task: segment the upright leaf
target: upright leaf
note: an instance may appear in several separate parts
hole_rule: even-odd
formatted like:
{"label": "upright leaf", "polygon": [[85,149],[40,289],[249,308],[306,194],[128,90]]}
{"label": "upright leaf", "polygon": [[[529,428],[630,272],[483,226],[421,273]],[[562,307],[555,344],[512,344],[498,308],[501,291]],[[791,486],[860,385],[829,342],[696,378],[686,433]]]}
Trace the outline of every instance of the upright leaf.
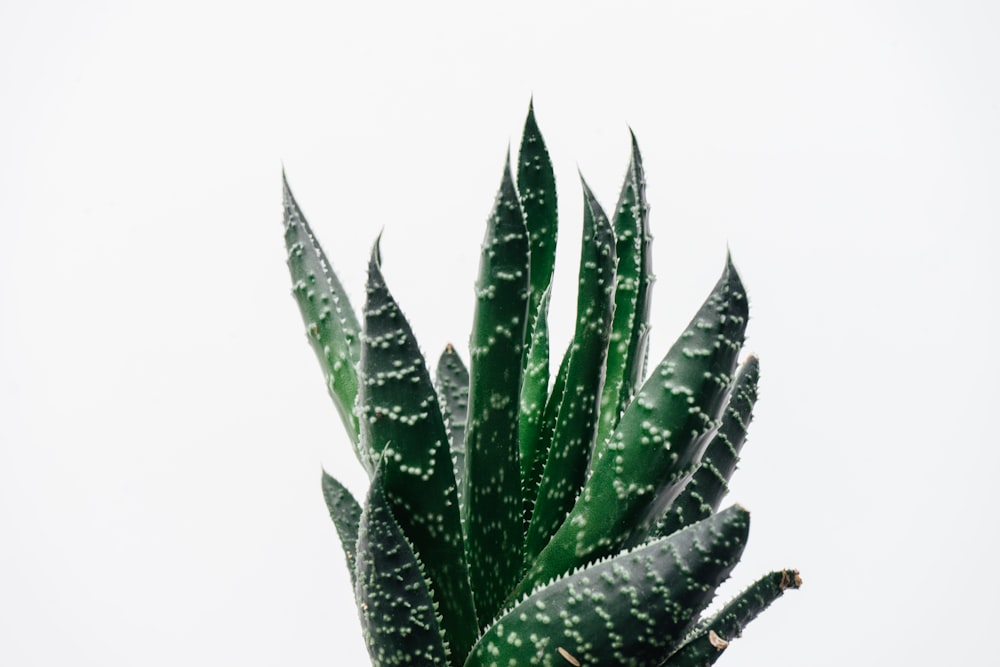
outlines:
{"label": "upright leaf", "polygon": [[592,472],[571,511],[516,589],[520,595],[536,585],[580,565],[615,552],[636,535],[646,535],[696,468],[709,438],[718,425],[716,419],[731,382],[736,361],[743,339],[747,316],[746,296],[735,269],[728,260],[722,276],[701,309],[629,406],[606,444],[599,444]]}
{"label": "upright leaf", "polygon": [[330,515],[342,544],[351,578],[352,585],[356,585],[355,575],[356,569],[356,548],[360,519],[362,512],[361,507],[347,489],[334,478],[323,470],[322,477],[322,490]]}
{"label": "upright leaf", "polygon": [[739,459],[739,453],[745,441],[749,424],[752,418],[752,410],[757,398],[757,383],[759,375],[759,365],[757,357],[751,356],[743,364],[738,373],[721,420],[721,425],[707,447],[697,470],[665,513],[657,522],[651,536],[656,537],[664,536],[709,516],[717,510],[728,489],[728,482],[735,470]]}
{"label": "upright leaf", "polygon": [[645,178],[638,146],[633,133],[631,160],[614,215],[617,263],[613,322],[606,366],[605,382],[602,393],[599,425],[596,441],[602,443],[607,439],[640,385],[647,355],[647,348],[650,288],[653,281],[651,270],[651,236],[649,232],[648,214],[649,208],[645,198]]}
{"label": "upright leaf", "polygon": [[457,488],[460,494],[459,501],[462,502],[461,493],[465,472],[465,436],[468,406],[469,384],[469,373],[457,352],[449,343],[439,359],[436,374],[436,385],[441,405],[442,412],[450,437],[451,456],[455,473]]}
{"label": "upright leaf", "polygon": [[616,259],[614,233],[610,223],[588,187],[584,182],[585,207],[579,281],[576,328],[567,368],[565,384],[526,540],[526,554],[529,559],[537,554],[555,531],[571,507],[584,480],[595,437],[607,350],[613,315]]}
{"label": "upright leaf", "polygon": [[537,590],[498,619],[478,641],[465,667],[505,667],[509,665],[543,665],[551,667],[573,665],[653,667],[681,642],[699,612],[709,603],[716,587],[727,577],[744,549],[750,518],[743,508],[734,507],[684,531],[590,565]]}
{"label": "upright leaf", "polygon": [[463,509],[466,513],[463,524],[467,533],[468,558],[477,610],[483,623],[493,617],[507,593],[521,575],[523,522],[518,441],[522,358],[527,312],[528,276],[528,243],[524,223],[510,171],[509,158],[483,242],[479,275],[476,285],[476,306],[470,344],[470,381],[469,416],[466,437],[466,470]]}
{"label": "upright leaf", "polygon": [[695,630],[680,648],[663,663],[664,667],[709,667],[718,659],[733,639],[740,637],[744,628],[789,588],[797,589],[803,584],[797,570],[780,570],[764,576],[749,587],[712,617],[698,624]]}
{"label": "upright leaf", "polygon": [[[519,438],[522,487],[522,493],[526,501],[525,508],[526,514],[534,502],[534,495],[528,495],[527,479],[533,474],[539,443],[540,433],[542,429],[549,382],[549,344],[547,318],[550,293],[547,289],[533,318],[529,348],[525,356],[526,360],[520,396]],[[533,488],[537,491],[537,483]]]}
{"label": "upright leaf", "polygon": [[323,370],[328,391],[343,422],[358,458],[370,476],[372,469],[370,452],[365,451],[359,441],[359,425],[354,409],[358,385],[356,367],[359,357],[360,328],[345,291],[295,200],[283,173],[284,222],[287,263],[293,283],[293,292],[305,324],[307,336]]}
{"label": "upright leaf", "polygon": [[465,656],[478,632],[466,562],[455,480],[449,448],[449,441],[437,397],[423,358],[409,325],[386,286],[381,272],[378,246],[376,242],[369,266],[360,369],[362,381],[359,396],[362,440],[385,460],[384,490],[397,522],[425,567],[434,598],[440,607],[445,636],[456,656]]}
{"label": "upright leaf", "polygon": [[442,667],[459,662],[449,662],[449,651],[436,608],[435,599],[420,559],[395,519],[391,504],[383,487],[386,465],[380,465],[371,484],[359,527],[356,581],[356,598],[365,641],[374,667],[410,667],[414,665]]}
{"label": "upright leaf", "polygon": [[[550,284],[554,268],[557,234],[557,202],[555,176],[547,150],[534,116],[533,103],[529,103],[529,109],[523,132],[518,161],[517,184],[530,248],[530,280],[528,310],[529,316],[534,317],[545,293]],[[525,338],[530,341],[533,322],[529,320]]]}

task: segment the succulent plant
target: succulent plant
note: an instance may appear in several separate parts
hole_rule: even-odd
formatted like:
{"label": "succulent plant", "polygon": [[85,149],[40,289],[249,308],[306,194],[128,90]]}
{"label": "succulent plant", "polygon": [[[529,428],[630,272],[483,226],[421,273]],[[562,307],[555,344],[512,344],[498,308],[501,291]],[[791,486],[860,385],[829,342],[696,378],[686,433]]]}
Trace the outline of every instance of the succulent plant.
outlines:
{"label": "succulent plant", "polygon": [[369,259],[365,305],[359,318],[284,179],[284,226],[293,289],[332,398],[370,483],[363,505],[325,471],[321,487],[346,556],[367,647],[374,665],[510,666],[525,665],[621,665],[682,667],[712,664],[749,621],[800,580],[796,570],[769,573],[714,614],[705,610],[739,559],[747,539],[749,515],[740,505],[718,511],[741,450],[757,395],[758,359],[751,355],[739,363],[748,313],[746,293],[730,257],[709,297],[662,361],[647,374],[647,335],[652,273],[643,166],[633,134],[630,163],[617,206],[608,217],[585,182],[583,234],[575,334],[552,374],[547,321],[557,233],[556,178],[530,105],[514,178],[509,156],[482,245],[468,368],[450,344],[441,356],[433,379],[407,322],[383,279],[378,240]]}

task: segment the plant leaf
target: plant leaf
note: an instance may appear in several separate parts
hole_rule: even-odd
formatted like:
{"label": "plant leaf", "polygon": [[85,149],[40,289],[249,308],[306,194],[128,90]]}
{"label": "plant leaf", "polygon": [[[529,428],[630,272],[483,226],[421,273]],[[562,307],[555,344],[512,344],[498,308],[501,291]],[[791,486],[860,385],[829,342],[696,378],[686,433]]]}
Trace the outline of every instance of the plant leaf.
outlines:
{"label": "plant leaf", "polygon": [[637,667],[654,666],[684,638],[700,610],[709,603],[716,587],[727,577],[743,551],[749,526],[749,514],[740,507],[733,507],[685,530],[588,566],[536,590],[491,625],[475,647],[464,667],[504,667],[508,665],[628,665]]}
{"label": "plant leaf", "polygon": [[424,565],[435,600],[440,606],[445,636],[456,656],[465,656],[478,632],[468,573],[449,441],[439,403],[423,358],[409,325],[387,288],[381,272],[378,245],[376,241],[369,266],[360,369],[359,409],[362,440],[385,460],[384,490],[400,527]]}
{"label": "plant leaf", "polygon": [[592,466],[592,472],[569,515],[535,561],[515,593],[522,594],[537,584],[578,566],[616,552],[631,539],[644,537],[696,468],[710,436],[718,426],[716,418],[727,395],[746,326],[747,306],[745,291],[730,260],[707,301],[626,410],[607,443],[597,446],[597,459]]}
{"label": "plant leaf", "polygon": [[609,346],[596,443],[605,442],[640,385],[647,355],[648,326],[651,288],[654,279],[651,272],[651,235],[649,231],[648,213],[649,209],[645,196],[645,178],[637,142],[633,133],[630,163],[615,212],[614,223],[617,263],[614,308],[614,318]]}
{"label": "plant leaf", "polygon": [[585,202],[576,327],[567,370],[565,385],[526,540],[526,556],[530,559],[539,553],[569,511],[584,481],[595,439],[605,362],[613,316],[616,256],[614,232],[606,216],[587,185],[583,183]]}
{"label": "plant leaf", "polygon": [[752,418],[752,410],[757,398],[757,385],[759,374],[759,363],[756,356],[750,356],[739,369],[722,418],[721,426],[708,445],[697,470],[658,522],[650,535],[657,537],[668,535],[708,516],[716,511],[728,490],[728,482],[735,470],[739,459],[739,453],[745,441],[748,427]]}
{"label": "plant leaf", "polygon": [[543,425],[549,382],[549,345],[547,315],[551,291],[546,289],[533,320],[531,340],[527,354],[520,396],[519,436],[522,489],[526,521],[530,518],[530,511],[534,501],[534,494],[537,490],[537,483],[528,491],[528,480],[534,475],[540,436]]}
{"label": "plant leaf", "polygon": [[466,437],[466,473],[463,491],[468,558],[477,610],[481,620],[486,621],[494,616],[506,595],[521,576],[522,568],[523,519],[518,438],[523,345],[527,314],[529,243],[507,159],[502,181],[485,234],[476,289],[477,299],[470,343],[470,381],[469,416]]}
{"label": "plant leaf", "polygon": [[707,667],[713,664],[732,641],[740,636],[744,628],[789,588],[799,589],[802,582],[797,570],[780,570],[768,574],[755,582],[710,619],[698,623],[695,630],[678,650],[662,664],[666,667]]}
{"label": "plant leaf", "polygon": [[365,451],[359,440],[359,425],[354,409],[358,387],[356,367],[360,354],[360,328],[346,293],[294,198],[283,172],[284,224],[288,266],[293,284],[293,292],[306,327],[307,337],[319,361],[324,374],[328,391],[343,422],[358,458],[371,477],[373,471],[370,452]]}
{"label": "plant leaf", "polygon": [[[522,136],[518,161],[517,183],[530,249],[529,296],[527,312],[533,318],[544,295],[550,284],[554,268],[558,224],[556,187],[554,171],[543,139],[535,119],[532,101],[529,108]],[[528,321],[525,338],[531,340],[531,329],[534,322]]]}
{"label": "plant leaf", "polygon": [[356,585],[355,573],[356,569],[356,548],[362,508],[347,489],[338,481],[323,470],[322,475],[322,488],[325,501],[342,545],[351,577],[352,586]]}
{"label": "plant leaf", "polygon": [[[441,405],[442,412],[450,438],[450,447],[457,488],[461,494],[465,470],[465,436],[468,406],[469,384],[469,372],[452,345],[448,344],[439,359],[436,374],[436,385]],[[460,494],[459,503],[463,502]]]}
{"label": "plant leaf", "polygon": [[396,521],[384,488],[386,465],[380,465],[371,484],[360,522],[355,592],[365,641],[374,667],[423,665],[444,667],[449,664],[449,651],[435,606],[434,596],[428,585],[422,563]]}

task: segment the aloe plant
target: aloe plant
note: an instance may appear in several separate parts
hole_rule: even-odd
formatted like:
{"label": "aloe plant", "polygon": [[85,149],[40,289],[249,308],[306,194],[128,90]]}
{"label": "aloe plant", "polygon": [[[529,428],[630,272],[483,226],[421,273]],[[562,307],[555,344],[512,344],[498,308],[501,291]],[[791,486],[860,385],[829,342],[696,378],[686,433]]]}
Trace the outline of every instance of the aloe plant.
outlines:
{"label": "aloe plant", "polygon": [[795,570],[779,570],[764,577],[714,614],[705,610],[741,555],[748,535],[749,513],[738,505],[719,510],[738,460],[757,395],[758,359],[751,355],[739,364],[748,314],[746,292],[728,256],[721,277],[680,338],[647,377],[647,343],[651,285],[651,239],[641,156],[633,134],[628,172],[616,207],[607,216],[586,184],[575,334],[553,373],[547,323],[558,226],[555,179],[547,150],[530,105],[514,177],[509,155],[482,245],[468,367],[451,344],[440,357],[433,380],[409,325],[383,278],[378,240],[369,261],[365,304],[359,318],[284,179],[284,224],[293,289],[332,398],[370,485],[363,505],[325,471],[321,487],[347,559],[367,648],[374,665],[510,666],[515,665],[623,665],[683,667],[712,664],[749,621],[801,579]]}

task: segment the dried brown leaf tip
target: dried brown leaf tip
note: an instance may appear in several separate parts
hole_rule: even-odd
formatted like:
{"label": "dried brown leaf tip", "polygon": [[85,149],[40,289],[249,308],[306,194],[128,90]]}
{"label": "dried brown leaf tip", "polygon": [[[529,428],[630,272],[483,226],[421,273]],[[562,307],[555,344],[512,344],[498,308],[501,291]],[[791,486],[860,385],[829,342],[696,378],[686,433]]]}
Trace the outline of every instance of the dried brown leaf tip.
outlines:
{"label": "dried brown leaf tip", "polygon": [[581,664],[579,660],[565,649],[562,647],[558,647],[557,651],[559,654],[566,662],[575,667],[580,667]]}

